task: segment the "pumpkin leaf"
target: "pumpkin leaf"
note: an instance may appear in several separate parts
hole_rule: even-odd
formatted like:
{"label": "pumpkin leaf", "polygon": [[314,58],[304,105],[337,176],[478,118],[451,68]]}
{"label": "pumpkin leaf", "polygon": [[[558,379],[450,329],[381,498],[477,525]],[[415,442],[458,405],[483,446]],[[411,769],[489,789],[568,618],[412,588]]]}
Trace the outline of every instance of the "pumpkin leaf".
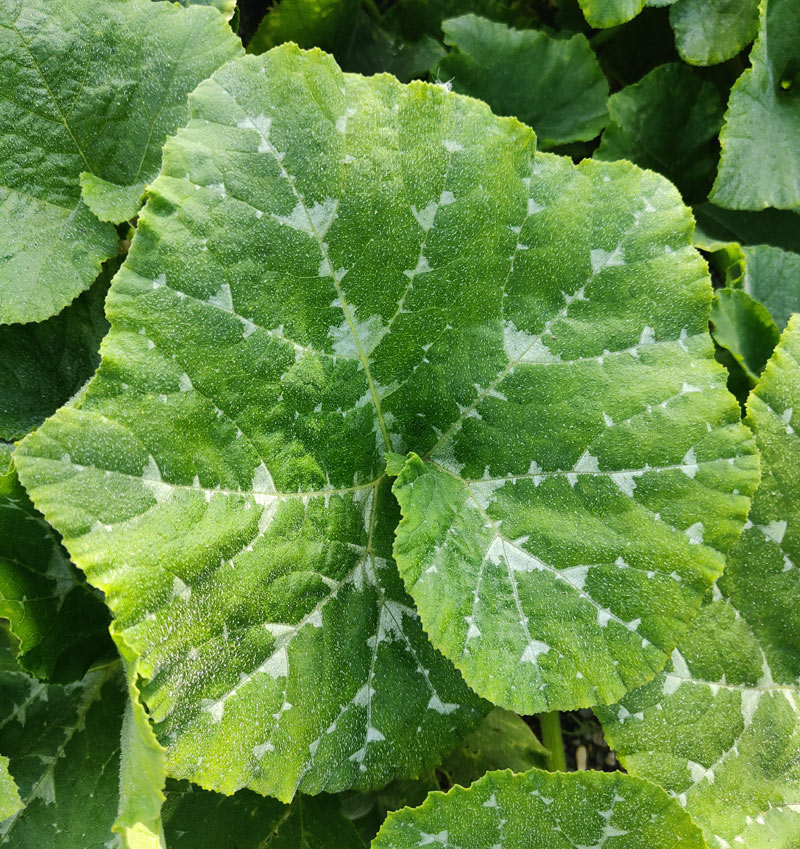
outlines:
{"label": "pumpkin leaf", "polygon": [[800,207],[800,76],[800,20],[794,0],[761,0],[759,33],[750,56],[752,66],[743,73],[733,86],[720,140],[722,150],[717,177],[710,196],[712,203],[731,209],[760,210],[765,208],[792,209]]}
{"label": "pumpkin leaf", "polygon": [[677,803],[652,784],[617,772],[550,773],[534,769],[514,776],[510,771],[488,773],[468,789],[456,786],[447,793],[432,792],[423,805],[413,809],[406,808],[390,814],[372,845],[374,849],[410,849],[428,845],[450,849],[529,849],[533,833],[541,846],[561,846],[598,847],[617,843],[629,849],[707,849],[701,833]]}
{"label": "pumpkin leaf", "polygon": [[[0,165],[3,175],[0,198],[5,206],[0,235],[0,323],[40,321],[59,312],[93,282],[100,272],[101,263],[116,252],[117,236],[112,224],[135,216],[144,186],[158,171],[163,141],[187,118],[185,96],[217,67],[240,52],[242,47],[219,14],[208,8],[182,9],[171,3],[153,3],[148,0],[121,0],[110,5],[102,0],[4,0],[0,5],[0,48],[4,71],[0,85]],[[203,50],[186,50],[193,43],[203,43]]]}
{"label": "pumpkin leaf", "polygon": [[794,409],[800,409],[800,318],[793,317],[748,403],[748,421],[762,454],[762,478],[745,531],[729,554],[726,571],[663,672],[651,683],[626,697],[618,706],[597,709],[607,737],[628,771],[658,782],[680,801],[705,833],[710,846],[791,847],[800,839],[800,764],[797,757],[800,743],[800,588],[798,579],[800,515],[800,491],[796,472],[800,458],[800,440],[794,430]]}
{"label": "pumpkin leaf", "polygon": [[678,0],[670,10],[670,22],[675,34],[676,47],[682,59],[692,65],[713,65],[733,58],[753,40],[758,30],[759,0],[720,0],[710,3],[705,0]]}
{"label": "pumpkin leaf", "polygon": [[[632,468],[632,478],[582,474],[574,495],[566,474],[554,473],[537,495],[556,493],[555,528],[577,498],[612,503],[620,518],[607,537],[598,526],[592,557],[612,561],[598,575],[598,600],[620,579],[642,589],[634,604],[622,591],[611,603],[615,616],[646,617],[643,633],[603,631],[593,603],[586,630],[611,640],[586,659],[602,671],[569,669],[563,702],[611,700],[655,673],[721,566],[721,553],[741,528],[757,473],[753,447],[715,362],[707,329],[710,288],[704,264],[689,243],[692,219],[667,181],[631,166],[572,162],[533,151],[533,132],[439,86],[341,74],[331,57],[286,46],[227,64],[190,97],[193,120],[168,143],[127,257],[107,296],[108,332],[98,373],[75,406],[63,408],[16,449],[21,479],[90,581],[104,591],[127,644],[141,656],[142,692],[173,775],[228,793],[244,785],[287,801],[296,793],[371,788],[432,766],[477,724],[487,708],[430,644],[391,557],[398,512],[386,471],[386,451],[470,455],[470,466],[526,475],[533,460],[570,471],[591,443],[614,473]],[[525,408],[500,400],[491,390],[540,405],[541,420],[574,433],[549,456],[544,429],[518,448],[501,434],[524,431]],[[512,419],[498,435],[474,431],[469,409],[495,405]],[[623,424],[608,434],[599,402],[571,409],[588,385],[603,385],[607,412]],[[663,547],[658,581],[643,580],[644,541],[652,533]],[[579,655],[584,633],[564,630],[564,650]],[[605,509],[585,507],[594,524],[608,521]],[[634,450],[636,463],[619,466],[619,452]],[[518,700],[531,705],[541,697],[525,688]],[[619,579],[618,555],[634,566]],[[644,647],[645,633],[661,644]]]}
{"label": "pumpkin leaf", "polygon": [[768,309],[779,328],[784,329],[792,313],[800,311],[800,254],[767,245],[750,245],[742,248],[745,259],[745,270],[742,286],[745,291]]}
{"label": "pumpkin leaf", "polygon": [[580,5],[589,24],[595,28],[608,28],[617,26],[630,20],[640,13],[645,5],[645,0],[579,0]]}

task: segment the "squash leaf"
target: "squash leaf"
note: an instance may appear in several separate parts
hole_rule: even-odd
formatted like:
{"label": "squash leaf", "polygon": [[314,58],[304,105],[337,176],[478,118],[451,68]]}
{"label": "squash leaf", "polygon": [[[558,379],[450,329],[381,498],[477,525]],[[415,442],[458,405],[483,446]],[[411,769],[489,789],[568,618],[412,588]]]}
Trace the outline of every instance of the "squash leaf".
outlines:
{"label": "squash leaf", "polygon": [[726,570],[664,672],[650,684],[626,697],[618,706],[597,709],[607,737],[628,771],[652,779],[676,796],[704,831],[710,846],[791,847],[800,840],[800,654],[800,543],[800,486],[796,472],[800,463],[800,442],[794,428],[794,410],[800,409],[800,317],[793,317],[761,379],[749,399],[747,421],[753,429],[763,460],[763,475],[746,529],[730,553]]}
{"label": "squash leaf", "polygon": [[[597,596],[620,616],[646,618],[642,633],[600,628],[594,603],[585,626],[563,628],[562,645],[600,690],[568,668],[563,702],[614,700],[656,672],[721,566],[721,553],[741,528],[756,477],[755,451],[714,361],[707,327],[710,288],[704,264],[689,243],[692,219],[667,181],[626,164],[585,163],[533,152],[532,131],[440,86],[342,74],[330,56],[289,45],[227,64],[190,97],[192,120],[167,145],[128,255],[106,298],[110,329],[98,373],[75,406],[65,407],[19,445],[15,456],[23,482],[90,581],[104,591],[128,646],[141,655],[142,694],[174,775],[226,793],[245,785],[288,802],[296,792],[368,789],[431,767],[478,722],[487,708],[429,642],[391,556],[399,513],[386,472],[386,452],[430,452],[442,462],[469,455],[469,474],[528,474],[534,460],[554,471],[531,499],[546,497],[559,533],[591,520],[592,563],[600,561]],[[591,475],[581,454],[594,443],[607,474]],[[506,419],[501,429],[477,429],[473,409]],[[599,658],[580,656],[586,632],[600,637]],[[648,534],[659,540],[659,561],[650,566]],[[538,691],[524,687],[518,701],[536,704]],[[504,662],[516,664],[523,650],[510,646]],[[620,425],[607,429],[600,402]],[[540,430],[524,430],[536,408]],[[581,606],[576,589],[563,611]],[[645,581],[640,570],[653,568],[661,577]],[[537,663],[528,681],[538,687]]]}
{"label": "squash leaf", "polygon": [[616,772],[550,773],[534,769],[519,775],[506,771],[488,773],[468,789],[456,786],[446,794],[434,791],[419,808],[407,808],[390,814],[372,845],[374,849],[410,849],[429,845],[446,849],[527,849],[532,846],[579,847],[623,846],[627,849],[707,849],[701,833],[681,807],[660,789],[647,782]]}
{"label": "squash leaf", "polygon": [[684,61],[694,65],[713,65],[733,58],[755,38],[758,29],[759,0],[716,0],[712,2],[705,0],[678,0],[670,10],[670,22],[674,31],[677,50]]}
{"label": "squash leaf", "polygon": [[[40,321],[60,311],[97,278],[101,263],[116,252],[117,238],[112,224],[135,216],[145,184],[158,172],[163,141],[187,117],[186,96],[200,81],[243,49],[220,15],[208,8],[182,9],[173,4],[136,0],[2,0],[0,7],[0,54],[3,58],[3,73],[0,79],[0,164],[3,176],[0,195],[5,211],[0,229],[0,323]],[[187,50],[187,46],[200,43],[203,50]]]}
{"label": "squash leaf", "polygon": [[759,34],[750,56],[752,67],[743,72],[733,87],[720,139],[722,150],[717,177],[710,196],[712,203],[731,209],[759,210],[769,207],[788,210],[800,207],[800,17],[795,0],[761,0]]}

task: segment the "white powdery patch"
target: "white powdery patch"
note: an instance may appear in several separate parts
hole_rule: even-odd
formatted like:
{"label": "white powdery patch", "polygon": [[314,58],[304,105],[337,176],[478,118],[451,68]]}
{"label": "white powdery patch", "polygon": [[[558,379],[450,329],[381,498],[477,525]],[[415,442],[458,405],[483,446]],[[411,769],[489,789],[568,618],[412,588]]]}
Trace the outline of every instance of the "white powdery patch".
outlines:
{"label": "white powdery patch", "polygon": [[262,460],[254,470],[251,485],[251,489],[256,503],[262,506],[267,502],[263,499],[258,497],[265,495],[274,495],[277,491],[271,474]]}
{"label": "white powdery patch", "polygon": [[466,637],[467,642],[471,639],[477,638],[481,636],[481,632],[477,625],[475,624],[474,620],[474,616],[470,615],[471,616],[465,616],[464,618],[468,626]]}
{"label": "white powdery patch", "polygon": [[435,201],[430,201],[423,209],[419,210],[415,206],[411,205],[411,210],[412,214],[423,231],[427,232],[432,228],[437,210],[438,212],[439,204]]}
{"label": "white powdery patch", "polygon": [[579,590],[583,591],[585,586],[586,580],[590,566],[586,565],[579,565],[562,569],[558,572],[558,576]]}
{"label": "white powdery patch", "polygon": [[498,536],[494,539],[487,552],[486,556],[490,563],[497,566],[504,558],[512,572],[525,573],[537,571],[547,571],[549,567],[536,557],[519,546],[507,541]]}
{"label": "white powdery patch", "polygon": [[252,751],[255,757],[260,760],[269,752],[271,752],[275,750],[273,743],[269,741],[264,743],[253,747]]}
{"label": "white powdery patch", "polygon": [[347,123],[349,118],[355,116],[356,112],[355,108],[347,108],[344,114],[337,118],[335,125],[337,131],[343,134],[347,132]]}
{"label": "white powdery patch", "polygon": [[444,148],[449,152],[452,153],[465,150],[462,145],[456,141],[452,140],[444,140],[442,143]]}
{"label": "white powdery patch", "polygon": [[786,425],[785,432],[790,435],[794,433],[794,429],[791,424],[791,421],[793,413],[793,408],[789,408],[785,409],[781,416],[781,418]]}
{"label": "white powdery patch", "polygon": [[699,544],[703,543],[703,535],[704,527],[702,522],[697,522],[687,528],[684,532],[689,539],[691,544]]}
{"label": "white powdery patch", "polygon": [[193,384],[187,373],[182,373],[179,379],[179,392],[188,392],[193,390]]}
{"label": "white powdery patch", "polygon": [[701,389],[687,382],[683,382],[682,387],[680,394],[683,395],[693,393],[698,393],[702,391]]}
{"label": "white powdery patch", "polygon": [[645,325],[640,336],[638,346],[645,346],[655,344],[655,332],[653,328],[648,325]]}
{"label": "white powdery patch", "polygon": [[435,843],[439,843],[445,846],[449,841],[449,831],[443,830],[436,834],[431,834],[420,832],[420,839],[419,846],[429,845]]}
{"label": "white powdery patch", "polygon": [[142,482],[154,497],[156,502],[160,504],[170,500],[173,494],[172,487],[162,481],[160,470],[154,458],[150,455],[147,464],[141,473]]}
{"label": "white powdery patch", "polygon": [[155,278],[152,282],[152,288],[157,289],[166,286],[166,276],[163,272]]}
{"label": "white powdery patch", "polygon": [[526,646],[521,656],[520,662],[531,663],[536,663],[539,656],[545,654],[551,650],[551,648],[548,644],[538,640],[531,639]]}
{"label": "white powdery patch", "polygon": [[756,526],[762,533],[766,537],[780,546],[782,544],[788,525],[787,520],[774,520],[765,525],[760,525]]}
{"label": "white powdery patch", "polygon": [[[366,320],[360,320],[352,309],[349,322],[346,316],[338,326],[329,326],[328,335],[332,341],[332,348],[335,355],[350,357],[359,357],[362,352],[371,350],[385,333],[386,328],[381,317],[377,314],[369,316]],[[337,298],[331,306],[342,307],[341,301]]]}
{"label": "white powdery patch", "polygon": [[429,700],[427,707],[428,710],[432,710],[444,715],[448,715],[458,710],[459,706],[458,704],[442,702],[438,695],[434,693]]}
{"label": "white powdery patch", "polygon": [[224,199],[227,197],[227,192],[226,187],[224,183],[221,182],[219,183],[210,184],[206,187],[217,193]]}
{"label": "white powdery patch", "polygon": [[668,696],[674,694],[680,686],[682,682],[690,679],[690,672],[686,661],[677,648],[673,650],[671,657],[672,672],[667,672],[662,687],[664,695]]}
{"label": "white powdery patch", "polygon": [[263,115],[253,117],[248,117],[237,123],[237,127],[243,129],[251,129],[257,131],[261,137],[258,149],[258,152],[275,152],[273,145],[270,143],[269,138],[272,120],[271,118]]}
{"label": "white powdery patch", "polygon": [[612,251],[607,251],[600,249],[592,249],[590,252],[590,260],[593,274],[597,274],[604,268],[616,266],[624,266],[625,263],[620,244]]}
{"label": "white powdery patch", "polygon": [[529,216],[532,215],[537,214],[545,210],[546,206],[538,202],[532,198],[529,198],[527,202],[527,213]]}
{"label": "white powdery patch", "polygon": [[691,447],[684,456],[681,466],[681,471],[690,478],[695,478],[699,467],[697,462],[697,458],[693,447]]}
{"label": "white powdery patch", "polygon": [[617,472],[609,474],[612,480],[626,496],[633,497],[636,486],[636,478],[642,476],[643,472],[640,471],[636,472]]}
{"label": "white powdery patch", "polygon": [[598,460],[587,448],[575,464],[573,468],[573,472],[584,474],[592,474],[599,473],[600,471]]}
{"label": "white powdery patch", "polygon": [[206,301],[211,305],[227,312],[234,312],[231,290],[229,284],[225,281],[217,292],[207,297]]}
{"label": "white powdery patch", "polygon": [[494,480],[477,481],[470,484],[470,488],[474,501],[482,510],[486,511],[492,502],[494,493],[508,482],[502,479],[496,479]]}
{"label": "white powdery patch", "polygon": [[542,340],[541,336],[535,336],[518,329],[513,321],[504,321],[503,333],[505,349],[510,361],[526,363],[548,363],[559,362],[561,359],[560,355],[552,353]]}
{"label": "white powdery patch", "polygon": [[184,601],[189,601],[191,594],[191,588],[177,576],[174,576],[172,585],[173,597],[178,598]]}
{"label": "white powdery patch", "polygon": [[272,218],[284,225],[313,237],[322,239],[337,216],[338,201],[333,198],[327,198],[320,202],[316,202],[310,207],[306,207],[302,202],[298,201],[291,213],[287,216],[279,216],[272,213]]}
{"label": "white powdery patch", "polygon": [[417,275],[433,271],[427,259],[424,255],[420,254],[415,268],[404,270],[403,274],[413,281]]}

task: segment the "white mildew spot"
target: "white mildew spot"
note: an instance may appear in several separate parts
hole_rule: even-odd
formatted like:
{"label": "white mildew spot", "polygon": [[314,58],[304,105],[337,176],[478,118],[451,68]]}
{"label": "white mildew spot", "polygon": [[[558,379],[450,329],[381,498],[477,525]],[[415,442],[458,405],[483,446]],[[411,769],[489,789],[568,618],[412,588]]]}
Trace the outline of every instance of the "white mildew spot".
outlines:
{"label": "white mildew spot", "polygon": [[510,361],[526,363],[553,363],[561,360],[560,355],[552,353],[543,342],[541,336],[535,336],[518,329],[513,321],[505,321],[503,331],[505,349]]}
{"label": "white mildew spot", "polygon": [[679,335],[678,344],[681,349],[688,353],[689,351],[688,345],[686,343],[689,337],[687,331],[686,327],[684,327]]}
{"label": "white mildew spot", "polygon": [[638,344],[641,346],[651,345],[655,343],[655,332],[653,328],[646,324],[642,331]]}
{"label": "white mildew spot", "polygon": [[785,409],[781,416],[781,418],[784,422],[786,426],[785,430],[788,435],[794,434],[794,429],[791,424],[791,421],[793,413],[793,408],[789,408]]}
{"label": "white mildew spot", "polygon": [[250,336],[256,331],[257,327],[253,322],[246,318],[240,317],[240,321],[243,327],[242,333],[242,337],[246,339]]}
{"label": "white mildew spot", "polygon": [[602,416],[606,427],[611,427],[615,424],[614,423],[613,419],[603,411]]}
{"label": "white mildew spot", "polygon": [[636,487],[636,478],[641,476],[644,472],[616,472],[609,474],[612,480],[626,496],[633,497],[634,491]]}
{"label": "white mildew spot", "polygon": [[697,522],[687,528],[684,532],[689,539],[690,543],[695,544],[699,544],[703,543],[703,535],[704,527],[702,522]]}
{"label": "white mildew spot", "polygon": [[618,245],[613,251],[607,251],[600,249],[592,249],[590,252],[590,259],[592,271],[595,275],[606,267],[621,266],[625,266],[625,261],[622,255],[621,246]]}
{"label": "white mildew spot", "polygon": [[456,141],[452,140],[444,140],[442,143],[444,148],[449,152],[452,153],[465,150],[462,145]]}
{"label": "white mildew spot", "polygon": [[682,387],[680,394],[683,395],[693,393],[697,393],[702,391],[701,389],[687,382],[683,382]]}
{"label": "white mildew spot", "polygon": [[530,216],[541,212],[545,210],[546,206],[538,202],[532,198],[529,198],[527,202],[527,214]]}
{"label": "white mildew spot", "polygon": [[309,208],[299,201],[288,216],[280,216],[272,214],[272,218],[284,225],[313,237],[321,239],[325,236],[337,213],[338,201],[333,198],[327,198],[320,202],[316,202]]}
{"label": "white mildew spot", "polygon": [[681,471],[690,478],[695,478],[699,467],[698,466],[697,459],[693,446],[687,452],[682,460]]}
{"label": "white mildew spot", "polygon": [[443,703],[437,694],[434,692],[429,701],[427,707],[428,710],[433,710],[444,715],[448,715],[458,710],[459,706],[458,704],[450,703]]}
{"label": "white mildew spot", "polygon": [[259,760],[264,757],[267,753],[275,750],[274,745],[269,741],[259,745],[257,745],[252,749],[253,753]]}
{"label": "white mildew spot", "polygon": [[263,504],[258,498],[259,495],[276,493],[276,488],[271,474],[262,460],[254,471],[251,485],[251,489],[258,504]]}
{"label": "white mildew spot", "polygon": [[173,597],[179,598],[184,601],[189,601],[191,594],[191,588],[177,576],[173,576],[173,586],[172,584]]}
{"label": "white mildew spot", "polygon": [[412,280],[418,275],[432,271],[432,269],[427,259],[424,255],[420,254],[415,268],[413,269],[404,270],[403,274]]}
{"label": "white mildew spot", "polygon": [[467,641],[471,639],[476,638],[481,636],[481,632],[477,625],[476,625],[474,621],[474,617],[470,615],[471,616],[465,616],[464,618],[468,625],[468,628],[466,636]]}
{"label": "white mildew spot", "polygon": [[753,717],[758,706],[761,694],[760,691],[752,689],[741,689],[741,711],[745,729],[751,724]]}
{"label": "white mildew spot", "polygon": [[505,559],[510,569],[514,572],[527,573],[537,571],[547,571],[549,567],[533,555],[516,545],[507,542],[498,535],[492,542],[487,552],[486,558],[495,566]]}
{"label": "white mildew spot", "polygon": [[217,193],[224,199],[227,197],[226,187],[224,183],[220,182],[220,183],[209,184],[207,188]]}
{"label": "white mildew spot", "polygon": [[[269,141],[272,118],[262,115],[252,118],[248,117],[237,123],[237,127],[243,129],[251,129],[257,131],[261,137],[258,149],[258,152],[275,152],[273,146]],[[279,159],[284,158],[280,154]]]}
{"label": "white mildew spot", "polygon": [[233,313],[234,309],[231,290],[229,284],[225,281],[217,292],[211,295],[206,299],[209,304],[225,311]]}
{"label": "white mildew spot", "polygon": [[218,723],[222,720],[225,706],[225,699],[219,699],[217,700],[203,700],[202,705],[202,710],[210,715],[213,722]]}
{"label": "white mildew spot", "polygon": [[366,743],[376,742],[380,742],[385,740],[385,736],[376,728],[373,726],[368,726],[366,734]]}
{"label": "white mildew spot", "polygon": [[312,625],[315,628],[321,628],[323,624],[322,615],[321,609],[315,609],[312,613],[307,619],[307,623]]}
{"label": "white mildew spot", "polygon": [[155,278],[152,282],[152,288],[157,289],[161,287],[166,286],[166,274],[162,273]]}
{"label": "white mildew spot", "polygon": [[449,830],[443,830],[436,834],[431,834],[420,832],[420,839],[419,846],[429,845],[435,843],[439,843],[444,845],[449,842]]}
{"label": "white mildew spot", "polygon": [[413,205],[411,207],[412,214],[423,231],[428,232],[432,227],[440,204],[435,201],[430,201],[423,209],[419,210]]}
{"label": "white mildew spot", "polygon": [[[361,352],[372,350],[386,332],[386,327],[381,317],[376,314],[370,316],[365,320],[360,320],[352,309],[349,322],[346,316],[339,325],[329,327],[328,334],[332,341],[332,350],[336,355],[354,358],[358,358]],[[340,305],[338,298],[332,305]],[[373,400],[370,394],[369,403]]]}
{"label": "white mildew spot", "polygon": [[54,780],[54,772],[51,768],[45,774],[43,778],[35,789],[34,796],[42,800],[45,805],[56,804],[56,790]]}
{"label": "white mildew spot", "polygon": [[470,484],[470,491],[474,500],[482,510],[486,511],[492,502],[494,493],[505,485],[507,481],[500,479],[479,481]]}
{"label": "white mildew spot", "polygon": [[496,808],[494,809],[500,808],[497,801],[496,796],[493,792],[490,797],[487,801],[483,803],[482,807],[492,808]]}
{"label": "white mildew spot", "polygon": [[536,663],[539,656],[546,653],[551,650],[550,646],[542,641],[531,639],[526,646],[520,658],[520,662],[532,663]]}
{"label": "white mildew spot", "polygon": [[777,545],[781,545],[788,526],[787,520],[776,520],[770,522],[766,525],[761,525],[755,526],[762,532],[764,536],[776,543]]}
{"label": "white mildew spot", "polygon": [[439,200],[439,206],[445,206],[450,205],[456,202],[455,195],[450,191],[444,190],[441,194]]}
{"label": "white mildew spot", "polygon": [[590,566],[588,565],[579,565],[559,570],[558,577],[562,578],[581,591],[584,589],[586,580]]}
{"label": "white mildew spot", "polygon": [[347,132],[347,125],[348,119],[356,114],[356,110],[353,108],[347,108],[345,113],[336,120],[335,125],[337,131],[343,134]]}
{"label": "white mildew spot", "polygon": [[587,449],[581,456],[575,464],[572,470],[578,473],[596,473],[600,472],[598,459]]}
{"label": "white mildew spot", "polygon": [[668,696],[676,692],[682,682],[690,679],[690,672],[686,661],[677,648],[673,650],[671,657],[672,671],[665,674],[665,679],[662,688],[664,694]]}
{"label": "white mildew spot", "polygon": [[373,695],[375,694],[375,690],[367,684],[365,684],[357,691],[352,700],[352,705],[363,707],[367,707],[369,704]]}
{"label": "white mildew spot", "polygon": [[337,283],[341,282],[348,272],[348,270],[344,268],[340,268],[334,271],[327,257],[323,257],[318,268],[318,277],[332,277]]}
{"label": "white mildew spot", "polygon": [[191,380],[187,373],[182,373],[179,379],[179,392],[189,392],[194,388]]}

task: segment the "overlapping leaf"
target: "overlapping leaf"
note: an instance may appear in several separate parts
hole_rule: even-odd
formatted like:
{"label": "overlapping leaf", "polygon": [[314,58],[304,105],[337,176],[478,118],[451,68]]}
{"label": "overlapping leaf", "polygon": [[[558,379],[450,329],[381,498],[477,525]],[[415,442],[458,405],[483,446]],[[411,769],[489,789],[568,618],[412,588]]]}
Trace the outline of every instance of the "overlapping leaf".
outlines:
{"label": "overlapping leaf", "polygon": [[608,84],[585,36],[577,34],[568,39],[557,39],[543,31],[519,30],[472,15],[445,20],[442,25],[446,43],[454,49],[438,65],[438,77],[443,80],[452,80],[453,90],[485,100],[496,114],[514,116],[536,130],[538,147],[545,149],[568,142],[593,139],[607,123],[606,100],[608,96]]}
{"label": "overlapping leaf", "polygon": [[606,734],[628,770],[653,779],[676,795],[706,833],[710,846],[791,847],[800,840],[800,587],[797,564],[800,560],[800,480],[800,442],[793,426],[794,410],[800,409],[800,324],[795,316],[748,402],[748,418],[763,456],[762,481],[754,499],[748,527],[730,553],[726,572],[662,675],[615,707],[599,710]]}
{"label": "overlapping leaf", "polygon": [[[99,276],[101,262],[116,252],[117,236],[109,221],[121,221],[135,215],[146,182],[158,172],[162,142],[187,116],[186,95],[221,64],[241,52],[241,46],[220,15],[208,8],[180,9],[173,4],[136,0],[123,0],[112,4],[99,0],[1,0],[0,5],[0,94],[0,166],[3,174],[0,196],[4,212],[0,233],[0,323],[40,321],[60,311]],[[202,49],[186,49],[202,43]]]}
{"label": "overlapping leaf", "polygon": [[680,188],[687,202],[705,198],[713,180],[718,153],[716,140],[722,121],[724,106],[714,86],[680,63],[670,63],[655,68],[638,83],[628,86],[611,96],[608,105],[611,120],[594,155],[603,160],[628,159],[643,167],[655,170],[665,175]]}
{"label": "overlapping leaf", "polygon": [[720,138],[722,150],[718,174],[710,198],[717,205],[732,209],[760,210],[765,208],[792,209],[800,207],[800,17],[795,0],[761,0],[759,34],[751,54],[752,67],[745,71],[733,86],[725,122]]}
{"label": "overlapping leaf", "polygon": [[420,808],[406,808],[390,815],[373,843],[374,849],[410,849],[429,845],[446,849],[528,849],[532,846],[594,848],[623,846],[627,849],[706,849],[701,833],[684,811],[660,789],[644,781],[618,773],[585,772],[566,774],[533,770],[517,775],[507,772],[489,773],[468,789],[456,787],[446,794],[432,793]]}
{"label": "overlapping leaf", "polygon": [[[716,366],[706,328],[710,290],[703,263],[689,245],[691,218],[668,183],[629,165],[584,164],[533,152],[531,131],[437,87],[342,75],[329,57],[285,47],[223,68],[191,98],[194,120],[165,149],[163,174],[154,183],[126,264],[116,278],[106,305],[112,325],[98,374],[75,408],[65,408],[19,447],[23,480],[92,582],[103,588],[128,643],[143,655],[144,696],[168,749],[172,773],[227,792],[244,784],[288,800],[294,792],[375,785],[433,763],[478,717],[476,701],[426,639],[390,556],[398,514],[384,469],[384,452],[415,449],[483,481],[487,501],[522,498],[546,515],[553,535],[512,540],[516,559],[545,557],[560,567],[599,563],[584,583],[574,568],[562,585],[553,572],[530,576],[551,619],[539,624],[559,648],[541,665],[532,636],[518,645],[519,612],[509,640],[483,640],[499,677],[528,659],[499,689],[476,680],[483,693],[516,705],[610,701],[654,674],[720,568],[721,554],[740,529],[756,477],[752,445]],[[513,587],[498,576],[504,597],[486,636],[514,617]],[[582,543],[555,559],[552,548],[580,527]],[[483,518],[464,544],[479,546],[486,533]]]}
{"label": "overlapping leaf", "polygon": [[91,376],[99,363],[99,345],[108,328],[105,318],[103,304],[110,280],[120,263],[113,259],[91,287],[57,315],[39,323],[0,325],[0,438],[8,441],[21,438],[77,393]]}
{"label": "overlapping leaf", "polygon": [[682,0],[677,0],[670,10],[670,22],[674,31],[676,46],[682,59],[690,64],[701,65],[711,65],[725,61],[735,56],[753,40],[758,30],[759,0]]}
{"label": "overlapping leaf", "polygon": [[82,677],[92,662],[112,649],[108,635],[108,612],[99,595],[70,563],[54,531],[34,508],[18,480],[8,447],[0,447],[0,617],[9,621],[12,632],[19,641],[20,662],[32,674],[61,681]]}
{"label": "overlapping leaf", "polygon": [[587,20],[592,27],[605,28],[617,26],[630,20],[640,13],[645,5],[645,0],[578,0]]}
{"label": "overlapping leaf", "polygon": [[800,311],[800,254],[788,251],[769,245],[743,246],[743,252],[745,259],[745,272],[742,284],[744,290],[768,309],[774,320],[781,329],[785,327],[791,314]]}
{"label": "overlapping leaf", "polygon": [[751,387],[758,380],[778,341],[780,332],[766,308],[741,289],[725,288],[716,292],[712,305],[711,316],[712,331],[715,341],[730,352],[736,361],[744,370],[751,382]]}

